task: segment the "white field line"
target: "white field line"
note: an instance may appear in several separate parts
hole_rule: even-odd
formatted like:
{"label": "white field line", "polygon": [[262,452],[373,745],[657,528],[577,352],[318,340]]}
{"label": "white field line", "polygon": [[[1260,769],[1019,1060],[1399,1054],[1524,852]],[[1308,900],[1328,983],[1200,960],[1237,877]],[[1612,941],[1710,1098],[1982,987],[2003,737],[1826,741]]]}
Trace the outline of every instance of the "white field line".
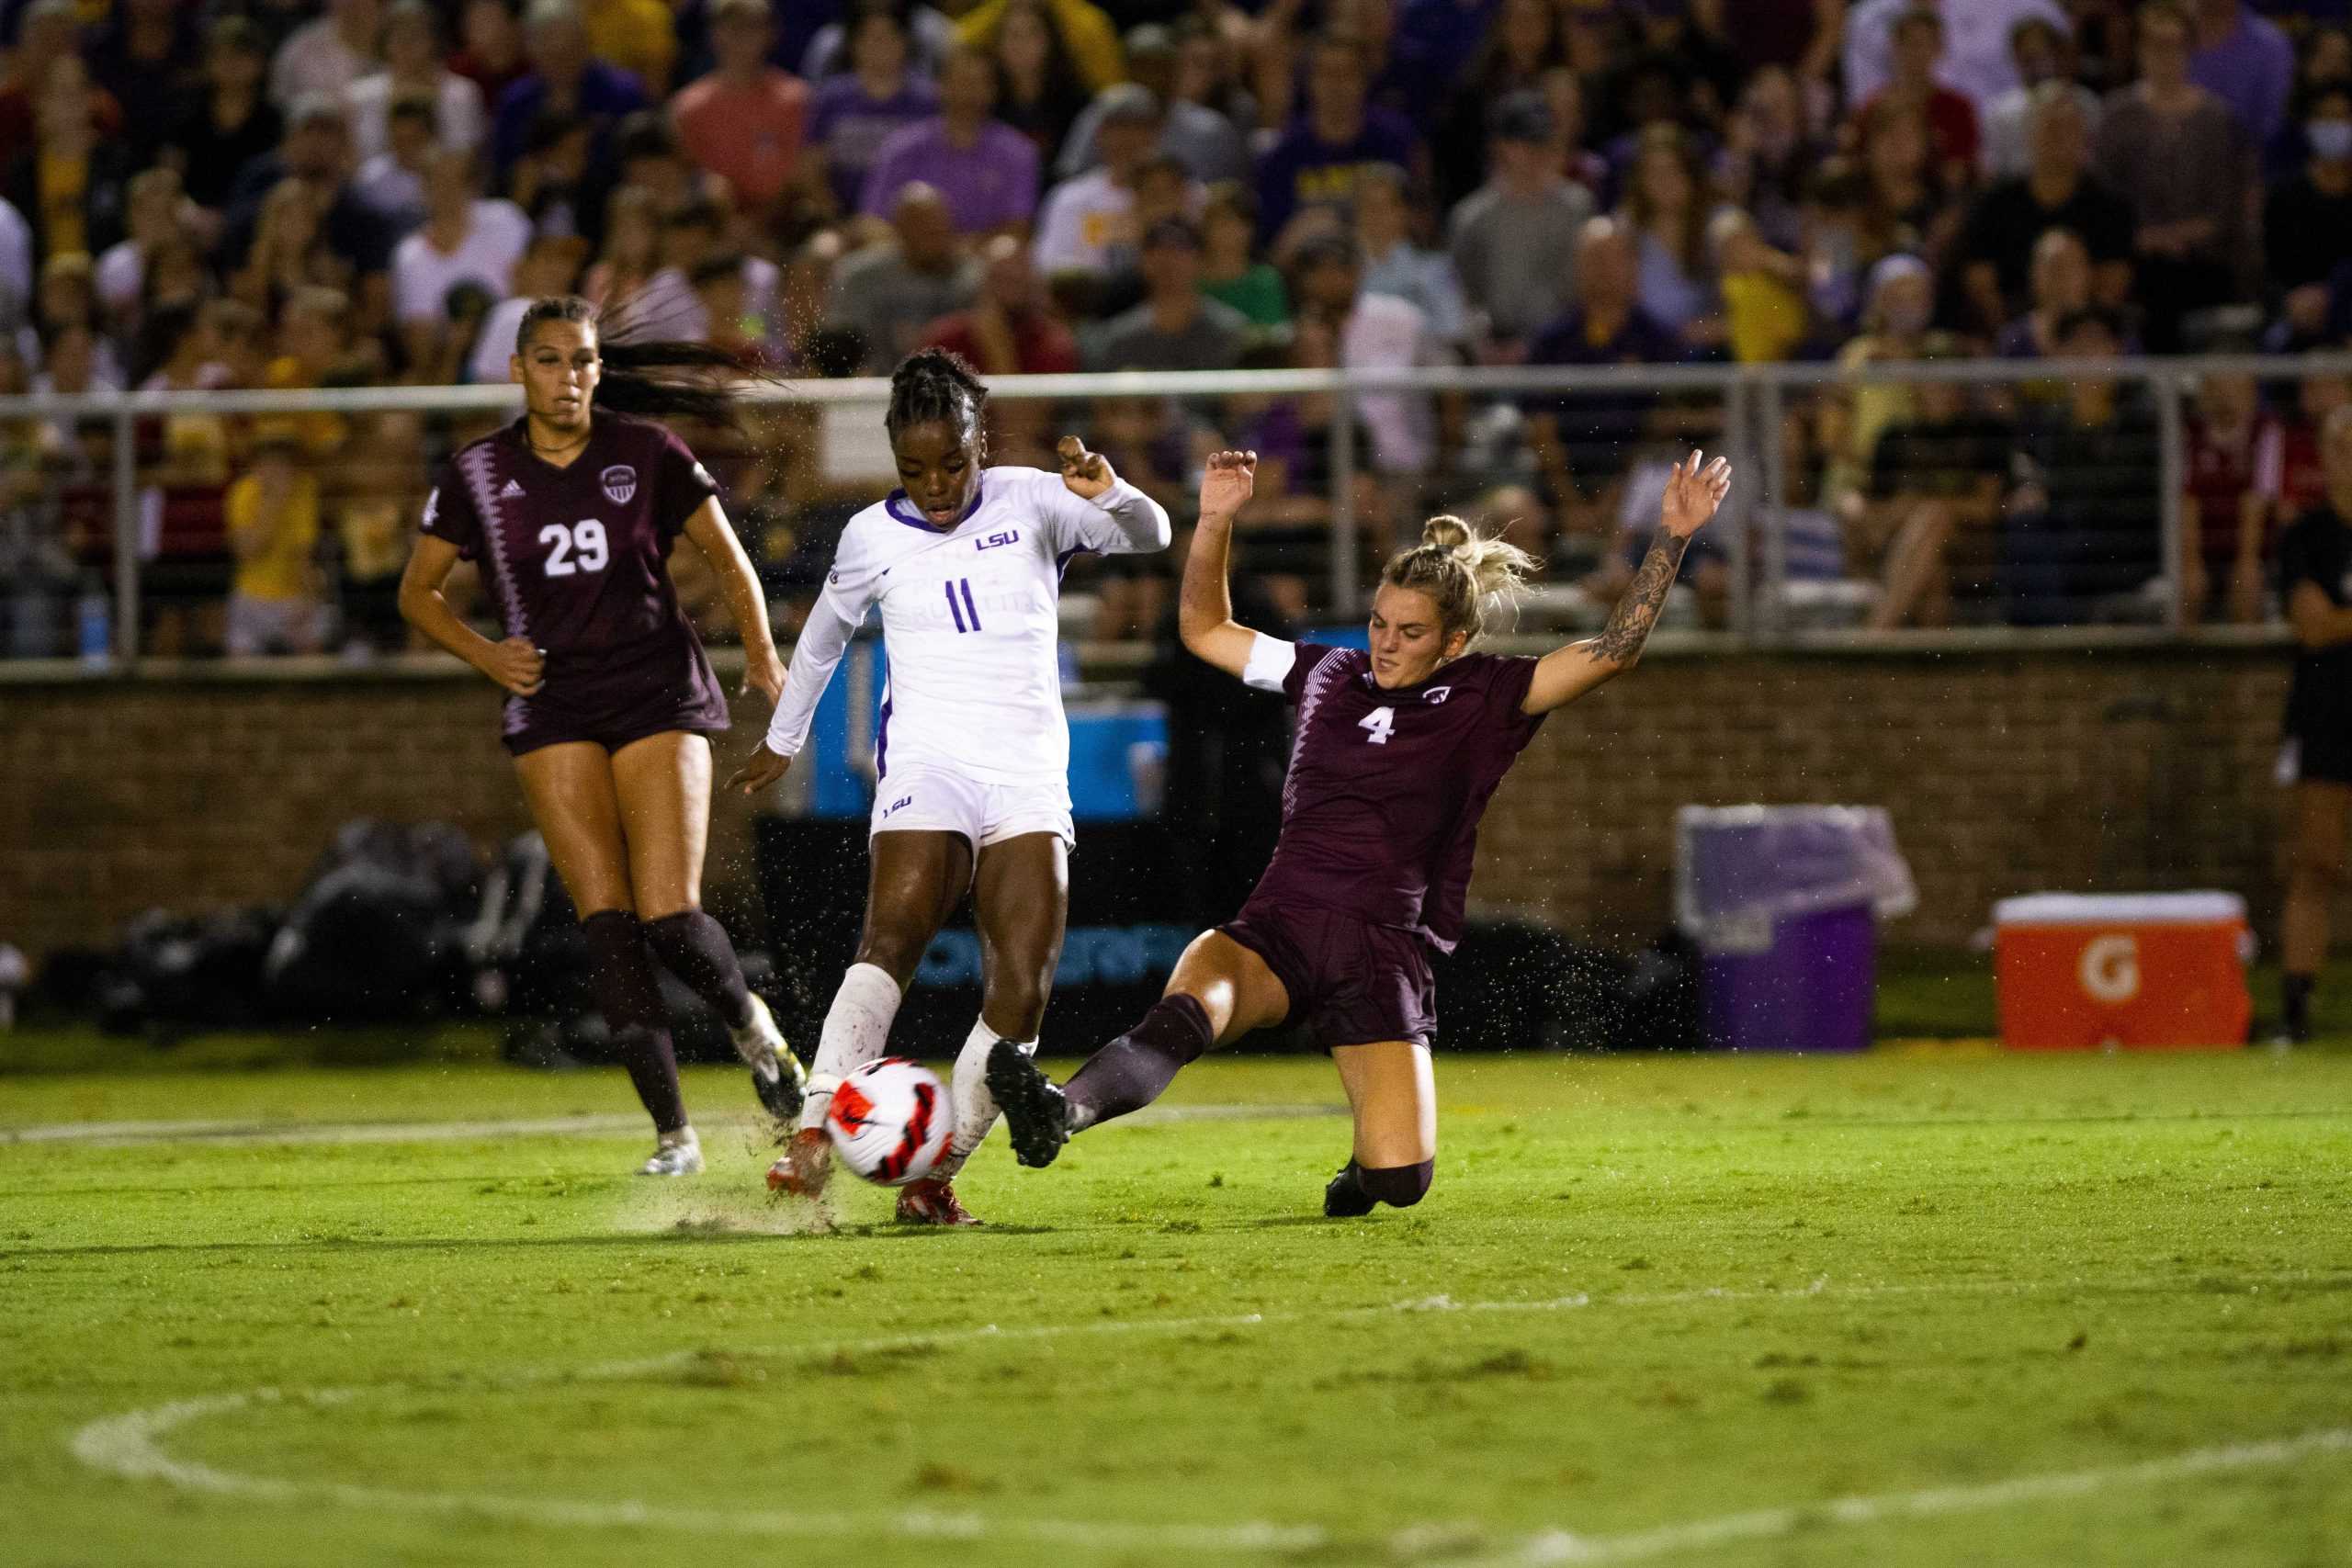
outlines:
{"label": "white field line", "polygon": [[1826,1500],[1817,1504],[1737,1513],[1616,1536],[1585,1537],[1549,1531],[1500,1556],[1475,1560],[1481,1568],[1545,1568],[1549,1565],[1627,1563],[1712,1547],[1772,1540],[1827,1525],[1855,1526],[1989,1511],[2027,1504],[2090,1496],[2114,1488],[2146,1486],[2286,1465],[2321,1455],[2352,1453],[2352,1427],[2318,1430],[2278,1439],[2210,1447],[2130,1464],[2022,1475],[1981,1484],[1944,1486]]}
{"label": "white field line", "polygon": [[[613,1113],[481,1121],[313,1122],[199,1119],[94,1122],[0,1126],[0,1145],[62,1145],[109,1147],[186,1142],[230,1145],[375,1145],[498,1139],[525,1136],[614,1136],[643,1132],[647,1124],[643,1115]],[[1152,1107],[1124,1119],[1127,1125],[1156,1125],[1195,1121],[1281,1120],[1346,1115],[1346,1107],[1337,1105],[1219,1103]],[[697,1119],[699,1126],[752,1124],[758,1119],[749,1114],[724,1113]]]}
{"label": "white field line", "polygon": [[643,1114],[579,1114],[542,1118],[469,1122],[466,1121],[325,1123],[243,1120],[165,1120],[70,1122],[0,1128],[0,1145],[27,1144],[120,1146],[187,1142],[228,1145],[363,1145],[504,1138],[517,1136],[621,1134],[646,1126]]}
{"label": "white field line", "polygon": [[[992,1517],[915,1509],[876,1517],[828,1512],[686,1509],[634,1501],[590,1502],[481,1493],[412,1491],[243,1474],[174,1459],[161,1444],[171,1431],[198,1420],[293,1402],[339,1405],[383,1390],[328,1389],[288,1393],[267,1388],[165,1404],[92,1421],[73,1433],[69,1448],[82,1462],[111,1475],[248,1501],[494,1517],[555,1527],[641,1526],[705,1534],[784,1536],[879,1530],[910,1539],[1004,1539],[1102,1547],[1161,1546],[1196,1551],[1306,1551],[1333,1544],[1322,1527],[1256,1520],[1214,1526]],[[1971,1512],[2290,1463],[2316,1455],[2352,1451],[2352,1427],[2246,1444],[2221,1445],[2127,1465],[2019,1476],[1980,1485],[1935,1487],[1727,1515],[1609,1537],[1555,1529],[1532,1534],[1479,1562],[1497,1568],[1634,1562],[1734,1542],[1771,1539],[1815,1528]],[[1354,1309],[969,1328],[787,1346],[743,1353],[820,1357],[984,1341],[1035,1341],[1132,1334],[1173,1334],[1428,1313],[1517,1314],[1832,1297],[1839,1299],[1976,1293],[2021,1294],[2075,1287],[2132,1290],[2172,1287],[2177,1280],[2063,1281],[1958,1281],[1837,1287],[1819,1280],[1794,1290],[1716,1290],[1599,1296],[1581,1292],[1546,1300],[1457,1303],[1444,1296]],[[564,1379],[616,1381],[692,1366],[708,1353],[689,1350],[573,1371],[545,1369],[487,1380],[493,1388],[526,1387]],[[1400,1530],[1385,1544],[1389,1554],[1415,1558],[1445,1542],[1475,1541],[1483,1533],[1472,1524],[1425,1524]],[[2249,1283],[2301,1282],[2313,1275],[2269,1275]]]}
{"label": "white field line", "polygon": [[1323,1538],[1319,1529],[1247,1524],[1221,1527],[992,1519],[975,1515],[925,1510],[906,1510],[877,1518],[835,1512],[689,1509],[630,1501],[603,1503],[458,1492],[427,1492],[334,1483],[306,1483],[232,1472],[170,1459],[155,1440],[187,1421],[305,1397],[313,1403],[340,1404],[352,1391],[326,1391],[302,1397],[262,1391],[175,1403],[95,1422],[76,1433],[72,1449],[85,1463],[128,1478],[160,1480],[185,1490],[251,1501],[501,1518],[534,1525],[577,1528],[639,1527],[702,1534],[780,1536],[865,1534],[877,1529],[902,1537],[970,1540],[993,1536],[1063,1544],[1141,1546],[1162,1542],[1197,1551],[1265,1551],[1314,1545]]}

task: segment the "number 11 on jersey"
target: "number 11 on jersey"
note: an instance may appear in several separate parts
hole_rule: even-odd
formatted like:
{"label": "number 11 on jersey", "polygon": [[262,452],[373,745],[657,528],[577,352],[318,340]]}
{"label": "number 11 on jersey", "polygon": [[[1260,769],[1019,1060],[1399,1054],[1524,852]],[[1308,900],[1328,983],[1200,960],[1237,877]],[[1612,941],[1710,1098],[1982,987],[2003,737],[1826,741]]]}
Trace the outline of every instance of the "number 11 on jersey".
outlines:
{"label": "number 11 on jersey", "polygon": [[1394,728],[1395,707],[1384,705],[1374,709],[1359,721],[1359,726],[1368,731],[1367,741],[1372,744],[1386,744]]}
{"label": "number 11 on jersey", "polygon": [[969,579],[949,581],[944,586],[947,599],[958,633],[978,632],[982,629],[978,613],[973,597]]}

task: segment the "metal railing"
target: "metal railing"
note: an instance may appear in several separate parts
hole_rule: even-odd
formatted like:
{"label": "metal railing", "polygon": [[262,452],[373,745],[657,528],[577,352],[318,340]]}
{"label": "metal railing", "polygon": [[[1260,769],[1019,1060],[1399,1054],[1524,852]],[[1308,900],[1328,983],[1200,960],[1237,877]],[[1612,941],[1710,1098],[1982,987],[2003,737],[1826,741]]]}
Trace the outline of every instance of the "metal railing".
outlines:
{"label": "metal railing", "polygon": [[[1778,590],[1788,582],[1791,500],[1798,490],[1781,435],[1794,400],[1844,389],[1939,383],[2012,389],[2094,379],[2142,387],[2155,413],[2156,471],[2151,478],[2163,577],[2177,581],[2183,563],[2188,398],[2211,377],[2250,377],[2266,385],[2352,377],[2352,354],[2298,356],[2211,356],[2172,359],[1885,361],[1853,367],[1830,365],[1549,367],[1107,374],[998,378],[990,389],[997,403],[1054,401],[1082,426],[1088,412],[1117,400],[1332,398],[1343,415],[1330,421],[1328,464],[1329,561],[1322,607],[1338,617],[1353,616],[1363,602],[1365,535],[1356,482],[1373,465],[1359,445],[1356,417],[1372,399],[1459,400],[1472,406],[1544,394],[1683,397],[1721,406],[1720,446],[1733,457],[1746,504],[1722,537],[1732,581],[1726,640],[1739,647],[1811,646],[1900,649],[2033,638],[2015,628],[1879,636],[1798,628],[1788,620]],[[110,426],[112,669],[130,670],[140,660],[141,547],[139,423],[181,416],[241,417],[312,413],[494,414],[515,406],[514,387],[54,395],[0,398],[0,420]],[[879,418],[889,387],[880,378],[796,380],[746,389],[753,403],[866,406]],[[2142,643],[2184,637],[2186,612],[2175,592],[2161,615],[2143,626],[2075,628],[2060,640]],[[2216,627],[2196,635],[2231,642],[2267,635],[2243,627]],[[1493,476],[1453,475],[1465,484]]]}

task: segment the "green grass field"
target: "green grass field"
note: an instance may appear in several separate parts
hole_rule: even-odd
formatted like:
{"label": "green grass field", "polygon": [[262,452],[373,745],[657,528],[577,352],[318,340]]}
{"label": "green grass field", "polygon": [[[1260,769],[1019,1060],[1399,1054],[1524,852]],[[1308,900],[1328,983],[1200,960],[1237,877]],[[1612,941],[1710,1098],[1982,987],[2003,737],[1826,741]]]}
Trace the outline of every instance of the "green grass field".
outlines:
{"label": "green grass field", "polygon": [[[647,1144],[617,1073],[541,1077],[478,1064],[0,1077],[0,1559],[12,1563],[626,1563],[729,1555],[837,1563],[2342,1563],[2352,1559],[2352,1052],[2303,1053],[2030,1059],[1962,1049],[1880,1053],[1863,1060],[1448,1058],[1438,1187],[1419,1210],[1327,1224],[1317,1200],[1346,1142],[1329,1066],[1304,1058],[1205,1063],[1179,1080],[1170,1119],[1091,1133],[1047,1173],[1019,1171],[996,1140],[965,1183],[985,1232],[902,1232],[879,1190],[845,1184],[831,1228],[767,1197],[733,1075],[692,1073],[712,1173],[661,1185],[625,1175]],[[616,1121],[525,1133],[448,1126],[586,1116]]]}

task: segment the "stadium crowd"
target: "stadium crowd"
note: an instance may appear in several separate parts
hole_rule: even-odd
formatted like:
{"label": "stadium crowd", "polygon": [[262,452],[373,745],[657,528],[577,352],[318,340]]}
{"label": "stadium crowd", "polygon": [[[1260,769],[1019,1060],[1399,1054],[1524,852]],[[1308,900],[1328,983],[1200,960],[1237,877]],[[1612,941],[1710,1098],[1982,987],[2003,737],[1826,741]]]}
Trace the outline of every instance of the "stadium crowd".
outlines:
{"label": "stadium crowd", "polygon": [[[2352,41],[2342,0],[2286,7],[2213,0],[5,0],[0,18],[0,392],[439,385],[500,379],[527,297],[579,289],[615,312],[609,329],[700,338],[791,378],[880,373],[919,344],[949,344],[989,375],[1085,369],[1894,361],[2341,347],[2352,337]],[[1849,612],[1876,626],[2150,617],[2176,592],[2192,619],[2260,619],[2278,533],[2330,493],[2320,429],[2352,387],[2318,376],[2282,388],[2208,377],[2189,410],[2185,570],[2161,581],[2155,406],[2130,378],[1981,388],[1869,383],[1789,402],[1786,587],[1851,585]],[[1173,511],[1186,505],[1204,451],[1246,445],[1263,457],[1243,548],[1283,609],[1309,617],[1327,580],[1336,423],[1351,417],[1368,559],[1436,497],[1495,520],[1605,606],[1676,449],[1724,435],[1719,400],[1595,390],[1520,398],[1244,398],[998,404],[996,456],[1035,463],[1071,427]],[[238,420],[187,414],[137,425],[145,647],[153,653],[390,650],[405,639],[392,600],[431,457],[480,427],[406,412]],[[37,656],[102,644],[113,543],[110,423],[0,421],[0,649]],[[836,410],[771,406],[735,434],[695,433],[779,603],[816,581],[841,519],[889,484],[887,454]],[[1148,632],[1168,595],[1150,564],[1089,583],[1098,637]],[[1720,624],[1733,588],[1720,545],[1685,564],[1694,613]]]}

